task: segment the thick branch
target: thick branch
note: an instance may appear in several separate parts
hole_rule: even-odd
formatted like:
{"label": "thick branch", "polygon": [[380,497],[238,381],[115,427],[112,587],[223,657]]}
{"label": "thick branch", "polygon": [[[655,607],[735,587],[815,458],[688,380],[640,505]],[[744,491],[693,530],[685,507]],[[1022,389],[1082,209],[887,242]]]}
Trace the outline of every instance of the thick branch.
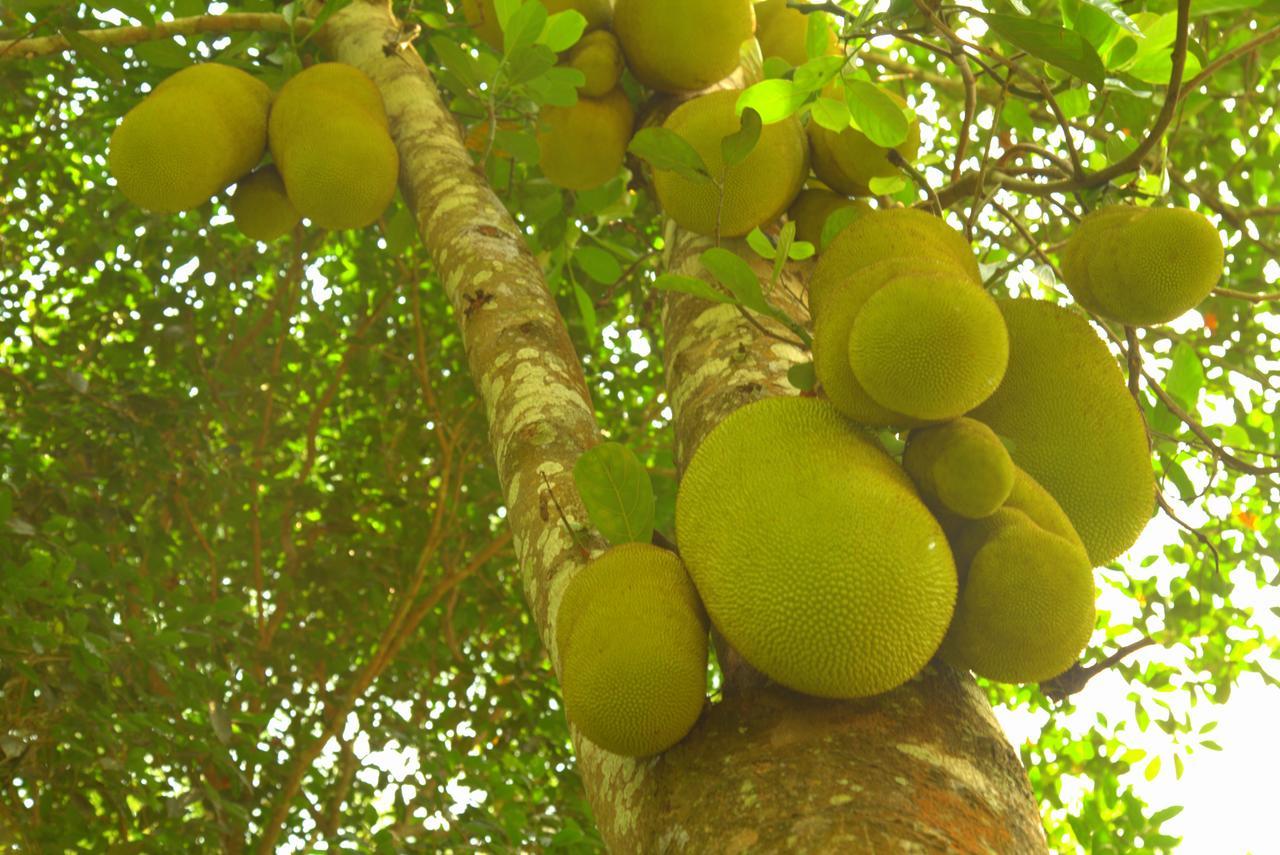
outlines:
{"label": "thick branch", "polygon": [[[310,18],[298,18],[291,22],[279,13],[229,13],[221,15],[204,15],[180,18],[150,26],[136,26],[83,30],[77,33],[92,43],[104,47],[120,47],[179,36],[214,35],[236,32],[263,32],[287,34],[291,31],[301,37],[310,32],[313,22]],[[60,35],[0,41],[0,61],[26,59],[69,51],[73,49],[66,37]]]}

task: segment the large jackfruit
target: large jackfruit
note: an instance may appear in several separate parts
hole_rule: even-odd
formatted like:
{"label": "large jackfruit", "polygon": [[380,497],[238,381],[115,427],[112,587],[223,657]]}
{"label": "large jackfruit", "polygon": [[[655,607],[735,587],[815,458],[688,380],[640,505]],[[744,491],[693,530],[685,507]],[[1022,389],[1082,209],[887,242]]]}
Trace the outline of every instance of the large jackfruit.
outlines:
{"label": "large jackfruit", "polygon": [[1004,505],[1013,490],[1015,468],[1007,450],[996,435],[987,425],[969,418],[960,418],[940,425],[913,430],[908,438],[903,457],[903,466],[931,508],[941,507],[962,517],[973,519],[989,516]]}
{"label": "large jackfruit", "polygon": [[739,65],[741,44],[754,33],[755,21],[751,0],[617,0],[614,9],[613,28],[622,46],[629,69],[643,84],[661,91],[690,91],[702,89],[723,79]]}
{"label": "large jackfruit", "polygon": [[735,111],[739,90],[720,90],[689,100],[672,112],[663,125],[683,138],[697,151],[713,177],[723,181],[723,199],[714,182],[688,180],[674,171],[655,170],[653,184],[662,210],[682,228],[706,235],[719,234],[725,237],[741,236],[781,215],[798,195],[807,174],[807,153],[802,126],[794,116],[762,127],[757,143],[742,162],[725,168],[721,147],[721,139],[738,131],[742,124]]}
{"label": "large jackfruit", "polygon": [[981,676],[1005,682],[1038,682],[1053,678],[1073,665],[1086,645],[1095,623],[1095,590],[1090,562],[1080,542],[1047,530],[1022,511],[1008,505],[985,519],[964,521],[962,538],[970,543],[955,548],[962,579],[954,618],[938,655],[954,666],[970,669]]}
{"label": "large jackfruit", "polygon": [[1008,355],[1003,322],[992,298],[980,287],[975,261],[965,242],[943,222],[919,211],[895,209],[865,213],[840,232],[820,257],[810,281],[810,306],[814,319],[814,366],[825,393],[843,414],[865,424],[907,427],[958,417],[988,397],[1004,373]]}
{"label": "large jackfruit", "polygon": [[265,165],[239,180],[235,192],[227,202],[228,208],[234,217],[237,228],[248,237],[263,242],[270,241],[290,232],[301,220],[301,216],[288,198],[283,181],[273,165]]}
{"label": "large jackfruit", "polygon": [[569,107],[547,107],[542,110],[540,122],[543,127],[538,134],[541,170],[550,182],[566,189],[583,190],[600,186],[617,174],[623,163],[634,120],[634,113],[631,103],[621,88],[616,88],[601,99],[581,98]]}
{"label": "large jackfruit", "polygon": [[810,694],[827,697],[860,697],[887,691],[913,677],[932,656],[950,621],[957,583],[955,567],[941,527],[921,501],[904,472],[875,442],[840,416],[826,401],[810,398],[771,398],[753,402],[732,413],[706,436],[687,467],[676,495],[676,530],[680,551],[714,626],[751,665],[782,685]]}
{"label": "large jackfruit", "polygon": [[1111,560],[1133,544],[1149,520],[1154,506],[1155,487],[1144,423],[1115,359],[1084,318],[1055,304],[1031,299],[998,300],[1010,336],[1009,367],[998,390],[970,415],[1008,440],[1012,459],[1047,490],[1067,514],[1080,537],[1094,566]]}
{"label": "large jackfruit", "polygon": [[907,276],[891,281],[868,297],[855,318],[847,344],[847,355],[854,374],[862,388],[881,406],[920,420],[942,420],[959,417],[991,396],[1004,374],[1008,360],[1008,343],[1004,323],[993,297],[959,277]]}
{"label": "large jackfruit", "polygon": [[128,113],[110,137],[109,168],[123,195],[139,207],[162,214],[195,208],[254,167],[262,157],[267,144],[267,124],[271,93],[267,86],[239,68],[207,62],[186,68],[170,76]]}
{"label": "large jackfruit", "polygon": [[631,543],[615,546],[580,570],[565,590],[556,618],[556,638],[561,666],[560,676],[567,717],[588,739],[610,752],[630,756],[645,756],[662,752],[683,738],[696,723],[705,701],[708,627],[705,614],[679,556],[649,544]]}
{"label": "large jackfruit", "polygon": [[1181,208],[1140,208],[1119,205],[1100,208],[1085,218],[1063,251],[1062,268],[1064,279],[1073,296],[1083,307],[1102,316],[1134,327],[1171,321],[1199,304],[1219,282],[1224,260],[1224,248],[1218,230],[1200,213]]}
{"label": "large jackfruit", "polygon": [[271,108],[269,146],[290,198],[297,210],[317,225],[329,229],[361,228],[377,221],[395,194],[399,166],[397,150],[389,135],[387,118],[377,86],[360,69],[341,63],[317,63],[285,82]]}
{"label": "large jackfruit", "polygon": [[[837,133],[815,122],[810,122],[808,128],[814,173],[822,181],[833,189],[850,196],[873,196],[870,186],[871,179],[878,177],[886,178],[900,175],[902,171],[888,159],[888,149],[876,144],[860,131],[849,126]],[[893,148],[906,161],[910,162],[917,156],[920,143],[920,130],[918,120],[909,121],[906,140]],[[891,92],[885,92],[888,96],[903,108],[907,106],[902,98]]]}

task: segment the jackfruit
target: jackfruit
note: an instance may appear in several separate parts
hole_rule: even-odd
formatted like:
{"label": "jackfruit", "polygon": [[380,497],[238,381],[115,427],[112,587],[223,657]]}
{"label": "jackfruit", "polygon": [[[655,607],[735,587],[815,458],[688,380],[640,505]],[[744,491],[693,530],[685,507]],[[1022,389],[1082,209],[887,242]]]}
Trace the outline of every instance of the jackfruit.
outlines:
{"label": "jackfruit", "polygon": [[[863,424],[884,426],[915,427],[928,422],[887,408],[870,396],[855,376],[849,357],[849,344],[854,323],[867,298],[885,285],[907,276],[927,276],[940,281],[955,277],[954,268],[937,259],[901,257],[884,259],[853,273],[839,290],[831,289],[810,295],[810,307],[814,321],[812,346],[816,376],[826,397],[845,416]],[[829,297],[819,300],[820,294],[830,293]],[[809,284],[811,288],[817,271]]]}
{"label": "jackfruit", "polygon": [[703,707],[706,683],[708,630],[705,613],[681,561],[674,553],[648,544],[630,543],[613,547],[582,569],[568,584],[556,616],[556,637],[563,695],[567,717],[588,739],[608,751],[628,756],[646,756],[662,752],[683,738],[696,722]]}
{"label": "jackfruit", "polygon": [[943,424],[914,430],[909,435],[903,455],[903,466],[931,508],[941,507],[962,517],[976,519],[994,514],[1009,498],[1015,484],[1015,468],[1007,450],[993,431],[987,425],[968,418],[960,418]]}
{"label": "jackfruit", "polygon": [[283,85],[272,106],[269,125],[269,139],[272,155],[292,202],[300,214],[325,229],[361,228],[377,221],[394,196],[399,168],[398,154],[390,136],[381,96],[375,84],[359,69],[342,63],[319,63],[300,72]]}
{"label": "jackfruit", "polygon": [[876,402],[893,411],[924,420],[940,420],[960,417],[990,396],[1003,377],[1008,360],[1008,341],[1003,319],[993,298],[961,277],[907,276],[894,280],[869,296],[855,319],[847,344],[848,360],[859,383]]}
{"label": "jackfruit", "polygon": [[623,49],[628,67],[641,82],[653,89],[672,92],[700,90],[723,79],[739,65],[742,42],[753,36],[755,21],[751,0],[615,0],[613,28]]}
{"label": "jackfruit", "polygon": [[1063,275],[1072,294],[1081,305],[1104,317],[1135,327],[1158,324],[1173,320],[1199,304],[1219,282],[1224,260],[1224,248],[1218,231],[1202,214],[1183,208],[1137,208],[1114,206],[1097,211],[1084,219],[1064,250]]}
{"label": "jackfruit", "polygon": [[228,209],[234,217],[237,228],[248,237],[260,241],[267,242],[290,232],[301,220],[301,216],[288,198],[282,179],[273,165],[264,165],[238,181],[235,192],[228,201]]}
{"label": "jackfruit", "polygon": [[913,677],[931,658],[950,623],[957,583],[955,567],[941,527],[921,501],[903,470],[867,435],[845,420],[828,402],[813,398],[769,398],[750,403],[729,415],[705,437],[688,464],[676,496],[676,532],[680,551],[713,625],[752,666],[780,684],[811,695],[840,698],[862,697],[887,691]]}
{"label": "jackfruit", "polygon": [[[811,121],[808,126],[814,172],[820,180],[835,190],[850,196],[864,196],[873,195],[869,185],[872,178],[898,176],[902,171],[888,160],[887,148],[877,145],[860,131],[852,127],[845,128],[838,133]],[[909,163],[917,156],[920,143],[919,120],[913,119],[909,122],[906,140],[893,148]],[[884,92],[904,110],[907,105],[901,97],[891,92]]]}
{"label": "jackfruit", "polygon": [[812,243],[816,249],[821,250],[821,243],[824,227],[831,215],[840,210],[850,209],[865,213],[872,210],[866,202],[859,200],[855,201],[824,188],[810,187],[801,191],[787,211],[788,218],[796,223],[795,239]]}
{"label": "jackfruit", "polygon": [[[503,50],[503,34],[496,12],[493,0],[462,0],[462,10],[466,21],[481,39],[497,50]],[[608,26],[612,15],[609,0],[540,0],[550,14],[571,10],[577,11],[583,15],[587,22],[586,28],[588,32]]]}
{"label": "jackfruit", "polygon": [[808,286],[811,311],[816,318],[827,293],[842,290],[849,282],[858,280],[854,273],[881,260],[896,259],[905,264],[921,263],[949,265],[978,285],[982,282],[974,253],[962,235],[939,218],[912,208],[876,209],[872,214],[858,218],[835,238],[819,257]]}
{"label": "jackfruit", "polygon": [[109,168],[123,195],[141,208],[160,213],[171,213],[195,208],[254,167],[262,157],[267,143],[267,121],[271,95],[269,87],[238,68],[207,62],[186,68],[170,76],[127,113],[110,139]]}
{"label": "jackfruit", "polygon": [[584,74],[586,81],[579,89],[580,96],[599,97],[606,95],[616,86],[624,68],[621,50],[615,36],[608,31],[600,30],[585,35],[567,54],[567,65],[578,70]]}
{"label": "jackfruit", "polygon": [[719,234],[724,237],[738,237],[778,217],[798,195],[808,171],[807,154],[802,126],[794,116],[762,127],[758,141],[743,161],[726,169],[722,155],[721,139],[740,130],[741,122],[735,111],[739,90],[720,90],[687,101],[672,112],[663,125],[683,138],[698,152],[713,178],[723,180],[723,199],[713,182],[694,182],[672,171],[654,170],[653,184],[662,210],[682,228],[705,235]]}
{"label": "jackfruit", "polygon": [[998,300],[1009,334],[1009,365],[999,389],[969,416],[985,423],[1008,442],[1012,459],[1046,489],[1065,510],[1095,566],[1116,557],[1137,539],[1153,512],[1155,488],[1144,422],[1116,361],[1085,319],[1066,309],[1042,300]]}
{"label": "jackfruit", "polygon": [[987,518],[966,522],[969,536],[980,541],[964,569],[954,618],[938,654],[946,662],[992,680],[1030,683],[1051,679],[1071,667],[1087,644],[1095,622],[1095,590],[1090,561],[1080,544],[1046,530],[1021,511],[1006,506]]}
{"label": "jackfruit", "polygon": [[[806,14],[796,9],[785,7],[773,10],[767,16],[757,4],[757,37],[763,58],[779,57],[793,66],[800,66],[808,61],[807,44],[809,18],[814,15],[824,16],[818,12]],[[836,52],[837,42],[835,34],[828,24],[825,54]]]}
{"label": "jackfruit", "polygon": [[540,167],[549,181],[558,186],[573,190],[585,190],[599,186],[615,176],[622,166],[634,119],[634,111],[625,93],[619,87],[600,99],[581,98],[573,105],[566,107],[544,107],[540,118],[541,128],[537,136],[540,155]]}

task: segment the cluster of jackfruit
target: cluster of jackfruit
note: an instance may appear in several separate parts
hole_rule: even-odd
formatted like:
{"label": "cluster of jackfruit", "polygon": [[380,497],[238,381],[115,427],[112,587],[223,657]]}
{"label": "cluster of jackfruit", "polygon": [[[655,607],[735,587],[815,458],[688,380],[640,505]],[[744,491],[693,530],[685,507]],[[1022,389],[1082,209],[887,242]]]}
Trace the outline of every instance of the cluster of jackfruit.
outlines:
{"label": "cluster of jackfruit", "polygon": [[[381,96],[373,82],[354,66],[336,63],[315,64],[291,78],[273,98],[270,88],[243,70],[214,62],[189,67],[170,76],[126,115],[111,137],[109,167],[123,194],[141,208],[166,214],[195,208],[234,182],[237,188],[227,203],[238,227],[248,237],[265,242],[290,232],[305,217],[326,229],[361,228],[377,220],[395,193],[399,158],[391,140]],[[273,162],[258,165],[269,148]]]}

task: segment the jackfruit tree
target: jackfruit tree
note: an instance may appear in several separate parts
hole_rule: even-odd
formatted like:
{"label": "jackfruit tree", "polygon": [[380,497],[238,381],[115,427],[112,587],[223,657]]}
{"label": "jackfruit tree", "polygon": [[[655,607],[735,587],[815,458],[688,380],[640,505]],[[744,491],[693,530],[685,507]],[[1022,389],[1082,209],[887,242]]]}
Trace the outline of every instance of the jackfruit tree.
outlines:
{"label": "jackfruit tree", "polygon": [[0,6],[0,798],[0,845],[8,851],[874,851],[1125,852],[1223,851],[1222,827],[1239,830],[1238,849],[1265,851],[1274,833],[1226,781],[1227,808],[1191,797],[1216,749],[1264,764],[1269,737],[1213,727],[1246,705],[1280,707],[1276,441],[1280,6],[1273,0],[1074,0],[982,5],[725,0],[485,0],[69,4],[11,0]]}

